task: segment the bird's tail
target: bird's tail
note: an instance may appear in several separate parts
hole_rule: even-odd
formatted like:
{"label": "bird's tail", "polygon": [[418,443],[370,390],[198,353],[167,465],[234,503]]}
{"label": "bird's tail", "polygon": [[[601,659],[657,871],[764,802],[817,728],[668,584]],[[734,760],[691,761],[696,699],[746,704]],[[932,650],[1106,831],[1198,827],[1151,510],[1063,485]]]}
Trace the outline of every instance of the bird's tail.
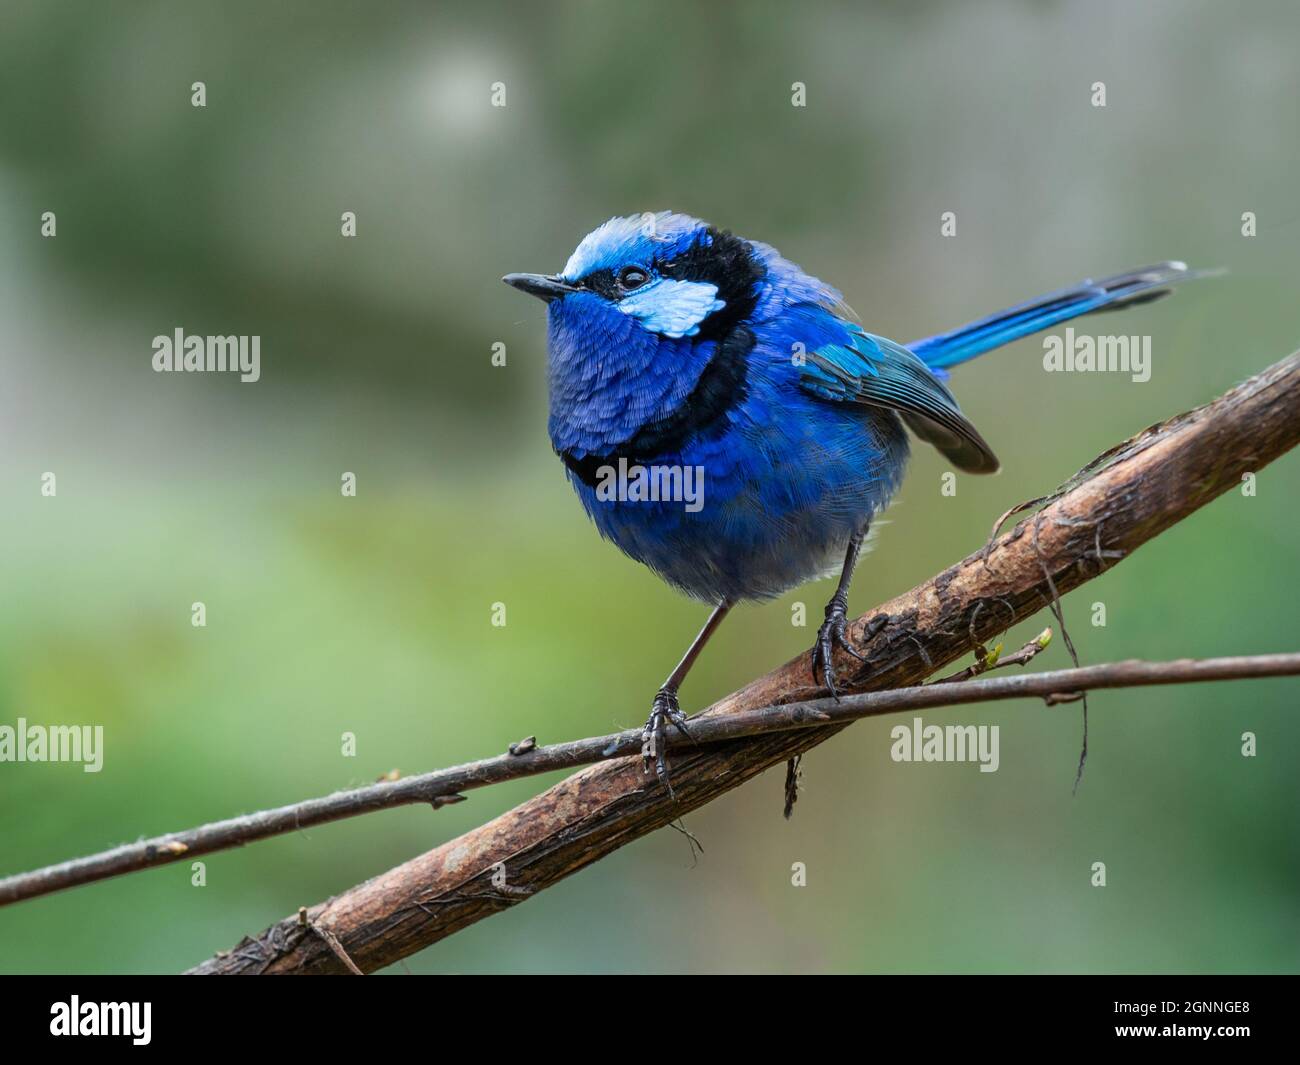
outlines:
{"label": "bird's tail", "polygon": [[932,369],[940,371],[969,360],[992,349],[1082,315],[1103,311],[1117,310],[1158,299],[1169,294],[1174,284],[1206,275],[1212,271],[1192,271],[1184,263],[1171,261],[1132,270],[1096,281],[1086,280],[1076,286],[1053,292],[942,334],[915,341],[906,346]]}

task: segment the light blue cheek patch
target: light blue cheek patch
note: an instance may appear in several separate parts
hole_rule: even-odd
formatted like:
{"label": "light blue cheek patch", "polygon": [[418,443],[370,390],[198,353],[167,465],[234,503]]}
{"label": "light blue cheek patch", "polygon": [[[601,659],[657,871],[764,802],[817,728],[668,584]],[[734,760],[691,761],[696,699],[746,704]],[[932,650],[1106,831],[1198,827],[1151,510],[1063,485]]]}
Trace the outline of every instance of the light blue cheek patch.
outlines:
{"label": "light blue cheek patch", "polygon": [[623,298],[617,305],[619,310],[638,319],[647,330],[666,337],[677,338],[697,335],[702,322],[711,314],[725,307],[725,301],[717,299],[718,287],[710,283],[667,279],[661,278]]}

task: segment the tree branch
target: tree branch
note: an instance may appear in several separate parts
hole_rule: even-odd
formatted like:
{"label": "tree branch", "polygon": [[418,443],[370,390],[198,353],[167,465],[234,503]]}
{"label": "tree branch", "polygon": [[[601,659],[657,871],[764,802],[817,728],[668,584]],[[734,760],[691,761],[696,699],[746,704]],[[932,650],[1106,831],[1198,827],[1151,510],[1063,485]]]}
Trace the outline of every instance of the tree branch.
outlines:
{"label": "tree branch", "polygon": [[[412,803],[429,803],[434,809],[464,799],[458,792],[518,778],[636,755],[641,749],[642,729],[536,748],[520,756],[509,754],[255,813],[124,846],[0,880],[0,906],[95,881],[238,846],[310,826]],[[1035,696],[1054,704],[1085,690],[1300,675],[1300,653],[1147,663],[1138,660],[954,684],[952,677],[929,685],[756,708],[693,723],[689,739],[674,733],[668,738],[671,747],[681,748],[897,712]],[[1040,636],[1013,655],[985,666],[986,670],[1029,660],[1045,642]]]}
{"label": "tree branch", "polygon": [[[1157,425],[1106,452],[1050,496],[1034,502],[1044,508],[975,554],[849,625],[850,637],[871,661],[855,675],[848,655],[838,658],[849,693],[909,686],[1038,610],[1100,573],[1291,448],[1300,440],[1300,358],[1297,352],[1210,403]],[[724,742],[701,749],[684,748],[673,764],[674,802],[630,757],[588,767],[490,822],[308,910],[310,923],[331,933],[361,971],[374,971],[512,905],[837,733],[845,725],[837,722]],[[203,974],[347,972],[331,946],[292,916],[190,971]],[[710,718],[817,696],[806,653],[714,705],[703,714]],[[867,647],[860,646],[865,626],[877,617],[889,622]]]}

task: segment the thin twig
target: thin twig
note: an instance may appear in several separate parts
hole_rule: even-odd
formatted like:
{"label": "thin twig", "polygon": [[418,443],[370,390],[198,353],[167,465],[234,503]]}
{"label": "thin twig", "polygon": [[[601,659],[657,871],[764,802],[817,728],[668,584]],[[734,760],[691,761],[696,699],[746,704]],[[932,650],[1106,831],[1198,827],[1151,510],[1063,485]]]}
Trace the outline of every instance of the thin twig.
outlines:
{"label": "thin twig", "polygon": [[801,787],[802,769],[802,754],[798,754],[787,761],[784,794],[783,816],[787,820],[791,819],[794,807],[798,801]]}
{"label": "thin twig", "polygon": [[1011,655],[1002,656],[1001,651],[1002,644],[998,644],[990,651],[981,644],[976,648],[977,662],[962,670],[933,682],[937,684],[961,682],[968,680],[994,669],[1027,664],[1047,647],[1052,637],[1052,631],[1049,626]]}
{"label": "thin twig", "polygon": [[[1048,605],[1060,627],[1063,641],[1075,667],[1080,667],[1080,659],[1066,623],[1058,589],[1055,581],[1040,548],[1039,533],[1042,516],[1041,511],[1033,517],[1033,547],[1050,596]],[[1088,703],[1086,691],[1078,690],[1077,695],[1082,707],[1082,735],[1080,752],[1072,792],[1076,795],[1087,763],[1089,730]]]}
{"label": "thin twig", "polygon": [[334,933],[315,922],[308,920],[308,927],[324,941],[335,955],[345,966],[352,975],[365,975],[348,954]]}

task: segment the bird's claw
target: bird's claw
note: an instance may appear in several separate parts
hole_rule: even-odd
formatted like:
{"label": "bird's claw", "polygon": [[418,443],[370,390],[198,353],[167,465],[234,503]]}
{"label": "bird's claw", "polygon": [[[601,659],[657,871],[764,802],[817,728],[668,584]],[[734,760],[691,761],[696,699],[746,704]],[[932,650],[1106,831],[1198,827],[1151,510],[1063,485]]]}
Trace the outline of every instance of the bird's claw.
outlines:
{"label": "bird's claw", "polygon": [[647,775],[653,770],[659,780],[663,782],[672,796],[667,763],[667,727],[669,723],[689,739],[692,735],[686,725],[687,717],[680,708],[676,692],[668,689],[662,689],[655,695],[650,714],[642,734],[642,750],[643,770]]}
{"label": "bird's claw", "polygon": [[847,619],[847,606],[837,598],[832,599],[825,610],[825,620],[819,630],[812,654],[812,673],[814,682],[821,681],[835,700],[839,698],[836,686],[833,654],[836,647],[859,661],[865,662],[866,658],[850,645],[846,637]]}

